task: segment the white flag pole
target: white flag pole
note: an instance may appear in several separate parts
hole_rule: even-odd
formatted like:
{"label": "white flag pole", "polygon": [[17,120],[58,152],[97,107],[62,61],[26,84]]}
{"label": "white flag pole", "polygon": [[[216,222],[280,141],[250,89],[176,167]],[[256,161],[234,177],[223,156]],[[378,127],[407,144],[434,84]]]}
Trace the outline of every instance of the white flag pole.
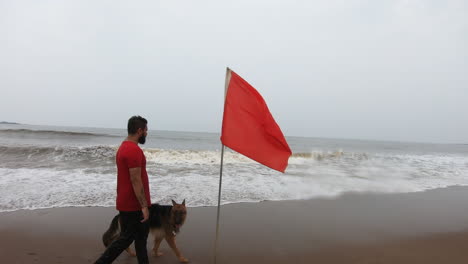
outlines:
{"label": "white flag pole", "polygon": [[[222,179],[223,165],[224,149],[225,147],[222,143],[221,154],[220,177],[219,184],[218,202],[217,211],[216,232],[215,240],[214,259],[214,264],[218,263],[217,262],[218,241],[219,229],[220,208],[221,197],[222,183]],[[231,71],[228,67],[226,70],[225,89],[225,99],[226,97],[227,91],[229,84],[231,76]]]}

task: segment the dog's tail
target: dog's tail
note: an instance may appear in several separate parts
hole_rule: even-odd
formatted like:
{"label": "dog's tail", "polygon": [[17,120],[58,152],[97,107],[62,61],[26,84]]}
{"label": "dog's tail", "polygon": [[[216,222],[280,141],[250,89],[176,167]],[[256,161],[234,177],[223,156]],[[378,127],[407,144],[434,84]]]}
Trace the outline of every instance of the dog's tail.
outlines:
{"label": "dog's tail", "polygon": [[113,219],[110,225],[108,230],[103,234],[102,239],[105,247],[107,247],[118,237],[119,219],[119,215],[116,215]]}

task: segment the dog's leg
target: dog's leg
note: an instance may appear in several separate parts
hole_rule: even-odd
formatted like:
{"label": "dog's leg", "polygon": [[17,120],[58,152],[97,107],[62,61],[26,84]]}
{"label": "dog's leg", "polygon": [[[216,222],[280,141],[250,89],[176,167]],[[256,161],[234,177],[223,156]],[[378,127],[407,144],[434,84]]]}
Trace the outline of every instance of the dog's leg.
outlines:
{"label": "dog's leg", "polygon": [[189,261],[189,260],[182,256],[181,252],[179,250],[176,245],[175,236],[171,234],[170,235],[166,235],[165,239],[176,255],[180,262],[184,263],[188,263]]}
{"label": "dog's leg", "polygon": [[163,253],[158,251],[160,244],[163,239],[163,237],[159,236],[155,236],[154,240],[153,255],[157,257],[159,257],[163,255]]}

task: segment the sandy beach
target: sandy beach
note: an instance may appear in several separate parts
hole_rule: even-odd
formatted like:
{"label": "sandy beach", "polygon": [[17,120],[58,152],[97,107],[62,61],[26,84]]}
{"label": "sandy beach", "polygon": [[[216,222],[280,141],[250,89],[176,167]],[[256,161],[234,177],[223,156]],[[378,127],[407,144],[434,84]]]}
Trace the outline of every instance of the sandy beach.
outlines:
{"label": "sandy beach", "polygon": [[[335,199],[320,199],[293,201],[270,201],[258,203],[231,204],[222,206],[218,263],[427,263],[468,263],[468,187],[452,187],[424,192],[403,194],[346,194]],[[92,263],[104,250],[100,237],[116,213],[115,208],[95,207],[76,207],[34,210],[24,210],[0,213],[0,263]],[[216,207],[189,208],[187,221],[177,238],[179,247],[185,256],[193,263],[213,263],[213,253],[215,233]],[[179,263],[164,241],[162,247],[165,256],[150,259],[151,263]],[[124,253],[114,263],[137,263],[136,259]],[[148,241],[148,248],[152,248],[152,240]]]}

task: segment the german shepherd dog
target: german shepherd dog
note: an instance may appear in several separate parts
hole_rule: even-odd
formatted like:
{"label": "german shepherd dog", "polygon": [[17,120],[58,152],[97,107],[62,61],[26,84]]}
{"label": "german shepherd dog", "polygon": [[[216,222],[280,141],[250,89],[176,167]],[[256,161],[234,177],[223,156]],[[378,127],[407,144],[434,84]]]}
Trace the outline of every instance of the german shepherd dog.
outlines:
{"label": "german shepherd dog", "polygon": [[[154,245],[153,252],[154,256],[158,257],[163,255],[163,253],[158,251],[161,241],[165,239],[174,252],[180,262],[187,263],[188,259],[184,258],[176,245],[175,237],[184,223],[186,218],[187,212],[184,198],[183,204],[177,204],[173,199],[172,202],[173,206],[167,205],[152,204],[149,210],[149,219],[150,231],[154,238]],[[109,246],[112,242],[118,238],[120,233],[120,226],[119,215],[116,215],[113,219],[109,228],[103,235],[102,239],[105,247]],[[135,252],[130,247],[125,250],[132,256],[136,256]]]}

